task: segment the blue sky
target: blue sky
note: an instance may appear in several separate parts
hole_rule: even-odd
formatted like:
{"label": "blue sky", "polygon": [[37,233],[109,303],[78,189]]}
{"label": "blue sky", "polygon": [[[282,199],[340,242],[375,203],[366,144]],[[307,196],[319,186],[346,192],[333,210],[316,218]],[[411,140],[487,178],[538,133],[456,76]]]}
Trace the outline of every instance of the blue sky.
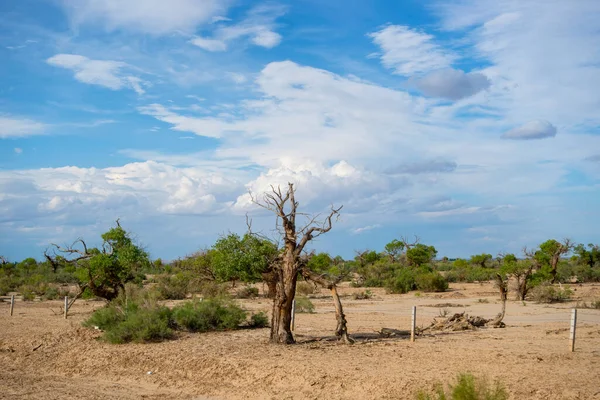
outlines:
{"label": "blue sky", "polygon": [[318,1],[128,0],[9,0],[0,3],[0,252],[14,261],[29,256],[39,257],[49,243],[68,244],[81,236],[92,243],[119,218],[153,256],[171,259],[211,245],[221,233],[245,231],[245,213],[252,216],[255,229],[271,235],[275,220],[251,204],[247,191],[261,194],[272,185],[295,182],[302,210],[311,213],[325,212],[330,204],[345,205],[336,227],[312,247],[348,257],[365,248],[380,250],[395,237],[416,235],[439,249],[440,256],[465,256],[480,252],[516,252],[550,238],[569,237],[577,242],[600,242],[600,3],[594,0],[569,1],[547,0]]}

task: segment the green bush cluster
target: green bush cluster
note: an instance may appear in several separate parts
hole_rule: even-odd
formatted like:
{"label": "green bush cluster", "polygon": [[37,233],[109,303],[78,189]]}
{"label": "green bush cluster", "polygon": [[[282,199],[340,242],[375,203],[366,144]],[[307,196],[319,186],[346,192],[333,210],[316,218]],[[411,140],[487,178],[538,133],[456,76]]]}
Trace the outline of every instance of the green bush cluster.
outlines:
{"label": "green bush cluster", "polygon": [[395,276],[389,280],[386,285],[386,289],[391,293],[405,293],[417,289],[426,292],[444,292],[448,287],[448,282],[440,273],[423,268],[419,269],[402,268],[397,271]]}
{"label": "green bush cluster", "polygon": [[[156,291],[143,290],[131,284],[105,307],[94,312],[90,318],[84,322],[84,326],[97,327],[103,331],[103,339],[111,343],[144,342],[155,342],[173,338],[178,330],[197,332],[238,329],[245,324],[247,313],[229,298],[223,297],[208,298],[203,300],[189,301],[170,309],[159,304],[158,299],[160,294]],[[251,316],[250,320],[246,324],[249,328],[258,328],[268,326],[268,317],[263,313],[258,313]]]}
{"label": "green bush cluster", "polygon": [[296,296],[295,299],[296,304],[295,309],[296,313],[313,313],[315,308],[313,303],[312,303],[308,297],[304,296]]}
{"label": "green bush cluster", "polygon": [[201,301],[197,301],[187,302],[172,309],[172,318],[178,329],[193,332],[204,332],[216,330],[229,330],[238,328],[246,317],[246,312],[234,303],[229,300],[222,298],[212,298]]}
{"label": "green bush cluster", "polygon": [[551,303],[567,301],[572,297],[573,291],[568,287],[562,288],[553,286],[547,282],[533,288],[531,292],[531,298],[535,301],[541,303]]}
{"label": "green bush cluster", "polygon": [[245,286],[237,291],[236,296],[237,298],[242,299],[248,299],[255,298],[259,296],[259,292],[258,288],[250,286]]}
{"label": "green bush cluster", "polygon": [[501,384],[497,381],[491,386],[486,379],[478,378],[469,373],[458,374],[456,383],[450,386],[448,391],[446,392],[441,384],[435,385],[435,395],[431,395],[422,390],[417,393],[416,400],[507,400],[509,397],[507,392]]}

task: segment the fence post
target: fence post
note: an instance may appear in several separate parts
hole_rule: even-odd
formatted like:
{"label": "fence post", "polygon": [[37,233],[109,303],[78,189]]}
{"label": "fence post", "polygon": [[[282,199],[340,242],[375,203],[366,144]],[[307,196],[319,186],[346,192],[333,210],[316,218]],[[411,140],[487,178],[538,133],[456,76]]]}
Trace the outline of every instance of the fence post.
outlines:
{"label": "fence post", "polygon": [[68,296],[65,296],[64,299],[64,318],[67,319],[68,307]]}
{"label": "fence post", "polygon": [[10,312],[10,316],[13,316],[14,304],[15,300],[15,296],[13,295],[11,295]]}
{"label": "fence post", "polygon": [[570,337],[569,335],[570,341],[570,351],[574,353],[575,347],[576,328],[577,320],[577,309],[575,308],[573,309],[572,310],[571,316]]}
{"label": "fence post", "polygon": [[295,314],[296,304],[296,300],[294,299],[292,303],[291,321],[291,330],[294,331],[295,327]]}
{"label": "fence post", "polygon": [[413,306],[412,308],[411,319],[411,342],[414,342],[415,340],[416,319],[416,306]]}

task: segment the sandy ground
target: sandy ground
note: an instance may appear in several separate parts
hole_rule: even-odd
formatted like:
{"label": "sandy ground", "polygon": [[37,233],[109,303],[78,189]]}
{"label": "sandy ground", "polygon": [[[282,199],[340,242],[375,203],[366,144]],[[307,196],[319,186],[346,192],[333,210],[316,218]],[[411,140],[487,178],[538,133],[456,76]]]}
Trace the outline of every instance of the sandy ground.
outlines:
{"label": "sandy ground", "polygon": [[[81,323],[101,302],[79,301],[74,306],[67,321],[59,315],[60,301],[44,302],[17,302],[14,316],[10,318],[8,302],[0,303],[0,399],[11,399],[269,399],[413,399],[416,391],[422,388],[430,389],[437,382],[450,382],[460,372],[469,371],[492,380],[501,379],[513,399],[600,399],[600,310],[579,309],[576,353],[569,352],[569,318],[574,302],[555,305],[543,305],[510,301],[507,306],[506,328],[421,336],[413,343],[406,339],[393,339],[377,342],[360,342],[352,346],[326,342],[315,342],[286,346],[267,344],[268,329],[200,334],[181,334],[178,340],[154,344],[110,345],[97,340],[100,332],[81,327]],[[383,328],[409,329],[411,306],[418,306],[417,325],[425,325],[442,312],[463,312],[490,318],[500,311],[497,295],[491,284],[454,284],[449,293],[388,295],[379,289],[372,289],[376,296],[370,300],[352,300],[350,294],[363,289],[341,288],[350,333],[370,333]],[[335,325],[334,311],[330,300],[323,294],[312,300],[316,307],[316,314],[297,314],[296,329],[299,338],[331,335]],[[587,300],[600,298],[600,285],[574,286],[576,299]],[[249,310],[269,310],[270,302],[265,299],[243,301]]]}

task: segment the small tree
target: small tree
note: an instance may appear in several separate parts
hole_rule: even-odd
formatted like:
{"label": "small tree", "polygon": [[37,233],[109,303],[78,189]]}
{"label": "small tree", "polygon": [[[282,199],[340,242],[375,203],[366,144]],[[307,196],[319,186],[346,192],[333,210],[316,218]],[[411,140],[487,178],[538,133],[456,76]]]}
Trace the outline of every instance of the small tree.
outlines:
{"label": "small tree", "polygon": [[573,249],[573,245],[569,239],[564,239],[562,243],[552,239],[550,239],[540,245],[540,249],[535,254],[536,259],[543,265],[548,266],[551,277],[551,283],[556,283],[557,267],[562,256],[568,254]]}
{"label": "small tree", "polygon": [[405,248],[405,244],[401,241],[395,239],[385,245],[385,252],[393,263],[398,262],[400,256],[403,252]]}
{"label": "small tree", "polygon": [[487,262],[492,260],[492,255],[483,253],[482,254],[476,255],[471,256],[470,263],[473,264],[479,265],[480,267],[485,268]]}
{"label": "small tree", "polygon": [[269,272],[271,264],[278,252],[276,245],[268,240],[259,238],[248,233],[241,237],[233,232],[220,238],[213,247],[211,253],[211,259],[212,269],[217,280],[225,282],[234,282],[238,280],[249,283],[257,282],[265,279],[263,275]]}
{"label": "small tree", "polygon": [[409,263],[412,266],[418,267],[431,262],[437,255],[437,251],[434,246],[429,246],[419,243],[417,243],[406,251],[406,256]]}
{"label": "small tree", "polygon": [[64,247],[52,244],[54,251],[53,255],[45,253],[46,258],[54,265],[59,263],[68,264],[74,264],[77,268],[77,273],[80,283],[80,295],[88,288],[94,296],[110,300],[116,298],[127,282],[134,280],[139,271],[150,264],[148,254],[140,247],[134,243],[130,236],[121,226],[118,219],[115,227],[101,235],[103,242],[101,248],[89,248],[83,239],[79,239],[70,246]]}

